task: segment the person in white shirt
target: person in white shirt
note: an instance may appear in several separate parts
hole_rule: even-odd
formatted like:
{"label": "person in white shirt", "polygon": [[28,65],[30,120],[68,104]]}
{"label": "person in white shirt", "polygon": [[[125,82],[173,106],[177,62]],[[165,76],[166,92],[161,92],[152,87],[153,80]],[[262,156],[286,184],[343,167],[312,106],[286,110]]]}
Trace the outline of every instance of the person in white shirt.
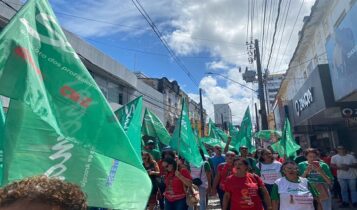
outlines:
{"label": "person in white shirt", "polygon": [[341,208],[348,208],[349,206],[349,197],[348,190],[350,190],[351,194],[352,203],[354,208],[357,208],[357,193],[356,188],[357,172],[356,174],[357,168],[357,162],[356,158],[352,155],[348,154],[343,146],[338,146],[337,149],[338,154],[334,155],[331,159],[331,167],[337,169],[337,178],[339,183],[341,187],[342,200],[343,202],[340,207]]}
{"label": "person in white shirt", "polygon": [[257,162],[256,166],[258,169],[257,173],[259,174],[265,185],[270,195],[273,186],[276,180],[282,177],[281,172],[281,168],[282,164],[274,158],[271,151],[267,149],[263,149],[261,152],[261,156],[258,163]]}
{"label": "person in white shirt", "polygon": [[299,177],[298,174],[298,167],[296,163],[292,161],[286,161],[282,166],[282,173],[285,176],[276,180],[272,190],[271,195],[273,210],[314,210],[314,199],[317,203],[317,209],[321,209],[321,204],[318,199],[319,194],[314,186],[310,184],[307,178]]}

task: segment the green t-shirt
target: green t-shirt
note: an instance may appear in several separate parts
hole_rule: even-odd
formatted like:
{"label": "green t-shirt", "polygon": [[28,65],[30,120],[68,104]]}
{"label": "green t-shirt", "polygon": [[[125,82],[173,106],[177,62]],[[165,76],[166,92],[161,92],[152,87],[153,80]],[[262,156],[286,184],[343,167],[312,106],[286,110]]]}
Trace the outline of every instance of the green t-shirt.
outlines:
{"label": "green t-shirt", "polygon": [[[276,201],[280,199],[278,185],[276,184],[274,184],[270,195],[271,196],[271,200]],[[309,183],[311,182],[308,182],[308,188],[311,193],[313,196],[314,197],[318,197],[319,195],[319,193],[314,186]],[[301,181],[299,177],[299,180],[296,182],[294,183],[300,183]],[[292,182],[291,180],[290,182]]]}
{"label": "green t-shirt", "polygon": [[161,155],[159,151],[155,149],[151,150],[147,150],[148,153],[152,155],[155,161],[159,161],[161,159]]}
{"label": "green t-shirt", "polygon": [[[311,182],[314,183],[325,183],[325,181],[321,175],[317,172],[315,171],[311,171],[310,174],[308,174],[306,178]],[[327,176],[328,176],[330,180],[333,180],[333,176],[329,167],[327,164],[321,161],[319,161],[319,164],[322,169]],[[299,170],[299,175],[301,175],[304,173],[308,166],[308,162],[306,161],[305,161],[298,164]]]}

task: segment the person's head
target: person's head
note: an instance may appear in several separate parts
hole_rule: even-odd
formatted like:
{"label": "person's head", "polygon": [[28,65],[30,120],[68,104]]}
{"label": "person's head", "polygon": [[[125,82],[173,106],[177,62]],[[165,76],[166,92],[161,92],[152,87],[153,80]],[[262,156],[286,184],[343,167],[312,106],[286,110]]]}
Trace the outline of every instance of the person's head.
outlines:
{"label": "person's head", "polygon": [[265,163],[270,163],[274,161],[274,159],[271,151],[267,149],[263,149],[261,152],[261,155],[259,161]]}
{"label": "person's head", "polygon": [[338,146],[336,149],[338,154],[341,155],[346,155],[346,148],[345,150],[344,146]]}
{"label": "person's head", "polygon": [[242,146],[238,149],[240,150],[240,155],[243,157],[247,157],[248,155],[248,148],[246,146]]}
{"label": "person's head", "polygon": [[279,153],[274,151],[273,152],[273,157],[275,160],[279,158]]}
{"label": "person's head", "polygon": [[69,183],[67,183],[57,178],[51,178],[44,176],[36,176],[11,183],[0,190],[0,209],[9,210],[24,210],[22,209],[32,210],[83,210],[87,209],[86,198],[85,194],[81,190],[79,186]]}
{"label": "person's head", "polygon": [[142,159],[144,163],[152,163],[153,162],[153,158],[151,154],[147,152],[143,151],[142,154]]}
{"label": "person's head", "polygon": [[218,156],[220,156],[222,153],[222,148],[219,146],[215,146],[214,149],[215,154]]}
{"label": "person's head", "polygon": [[176,163],[175,159],[171,158],[168,158],[164,159],[162,164],[168,172],[174,172],[177,168],[177,161]]}
{"label": "person's head", "polygon": [[283,163],[281,169],[281,173],[289,179],[296,179],[298,176],[298,168],[297,164],[293,161],[288,161]]}
{"label": "person's head", "polygon": [[311,148],[309,148],[305,150],[304,154],[307,160],[307,161],[311,163],[311,162],[316,161],[319,159],[319,153],[317,149]]}
{"label": "person's head", "polygon": [[153,150],[155,148],[155,144],[153,140],[148,140],[147,144],[147,148],[150,150]]}
{"label": "person's head", "polygon": [[225,156],[227,158],[225,158],[227,163],[229,164],[233,164],[234,159],[236,156],[234,152],[230,151],[228,151]]}
{"label": "person's head", "polygon": [[163,160],[167,158],[170,158],[175,159],[175,153],[170,147],[167,147],[163,148],[161,155],[161,159]]}
{"label": "person's head", "polygon": [[237,158],[234,158],[233,166],[234,166],[236,172],[239,173],[243,174],[247,172],[248,172],[249,166],[249,165],[248,161],[244,158],[240,157],[235,157]]}

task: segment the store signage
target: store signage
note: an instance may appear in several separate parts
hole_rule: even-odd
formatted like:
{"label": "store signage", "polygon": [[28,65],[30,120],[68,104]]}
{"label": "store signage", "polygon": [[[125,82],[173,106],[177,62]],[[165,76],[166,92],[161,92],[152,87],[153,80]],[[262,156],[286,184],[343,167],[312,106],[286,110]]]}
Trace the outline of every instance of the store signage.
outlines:
{"label": "store signage", "polygon": [[314,101],[313,99],[312,88],[309,88],[303,95],[300,99],[296,100],[294,103],[296,114],[298,116],[300,116],[302,111],[303,111],[311,105]]}

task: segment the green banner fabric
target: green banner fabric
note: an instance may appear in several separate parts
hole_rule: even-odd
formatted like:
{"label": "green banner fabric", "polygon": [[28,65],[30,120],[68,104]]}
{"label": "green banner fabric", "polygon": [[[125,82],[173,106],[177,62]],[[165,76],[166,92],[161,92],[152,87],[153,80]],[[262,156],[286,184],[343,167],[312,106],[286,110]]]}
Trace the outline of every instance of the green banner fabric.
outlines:
{"label": "green banner fabric", "polygon": [[280,156],[295,157],[296,155],[296,151],[300,149],[300,145],[299,145],[296,143],[291,130],[291,126],[288,118],[286,118],[283,129],[282,136],[281,140],[271,145],[274,151],[278,152]]}
{"label": "green banner fabric", "polygon": [[238,143],[236,144],[236,148],[237,148],[239,152],[239,147],[244,146],[246,146],[251,153],[255,151],[256,150],[255,145],[253,142],[254,141],[252,138],[252,125],[249,107],[246,108],[245,114],[242,120],[241,125],[238,136]]}
{"label": "green banner fabric", "polygon": [[209,131],[208,135],[209,137],[217,139],[221,139],[223,142],[227,142],[228,138],[228,135],[222,130],[216,127],[215,123],[210,119],[209,120]]}
{"label": "green banner fabric", "polygon": [[182,104],[182,108],[180,117],[177,121],[174,132],[172,138],[170,142],[170,146],[177,151],[179,155],[183,157],[190,163],[197,167],[201,166],[203,162],[202,158],[199,153],[199,149],[197,144],[195,140],[195,136],[193,133],[192,127],[189,118],[187,106],[185,100],[183,100]]}
{"label": "green banner fabric", "polygon": [[67,40],[47,0],[29,0],[4,29],[0,35],[0,94],[11,99],[9,110],[6,116],[4,151],[4,184],[30,176],[42,174],[49,176],[55,176],[80,185],[88,196],[88,205],[117,209],[144,209],[151,191],[151,182],[138,156],[134,155],[135,151],[124,131],[99,88]]}
{"label": "green banner fabric", "polygon": [[3,155],[4,141],[5,135],[4,137],[5,127],[5,116],[3,107],[1,99],[1,95],[0,97],[0,185],[1,187],[1,183],[3,176]]}
{"label": "green banner fabric", "polygon": [[131,101],[116,111],[115,110],[115,115],[116,115],[121,125],[129,138],[130,141],[135,150],[137,155],[140,160],[141,158],[141,118],[143,105],[142,96],[141,96]]}
{"label": "green banner fabric", "polygon": [[232,140],[231,141],[230,145],[234,147],[235,148],[239,141],[239,130],[235,128],[234,127],[232,123],[230,123],[229,126],[229,132]]}
{"label": "green banner fabric", "polygon": [[144,119],[142,125],[142,135],[145,136],[145,135],[159,139],[160,142],[165,145],[169,145],[169,144],[171,137],[169,133],[163,124],[157,116],[153,113],[147,109],[145,110]]}
{"label": "green banner fabric", "polygon": [[282,136],[282,132],[281,131],[273,130],[261,130],[259,131],[255,133],[254,132],[254,137],[257,138],[265,140],[271,140],[273,138],[280,138]]}

